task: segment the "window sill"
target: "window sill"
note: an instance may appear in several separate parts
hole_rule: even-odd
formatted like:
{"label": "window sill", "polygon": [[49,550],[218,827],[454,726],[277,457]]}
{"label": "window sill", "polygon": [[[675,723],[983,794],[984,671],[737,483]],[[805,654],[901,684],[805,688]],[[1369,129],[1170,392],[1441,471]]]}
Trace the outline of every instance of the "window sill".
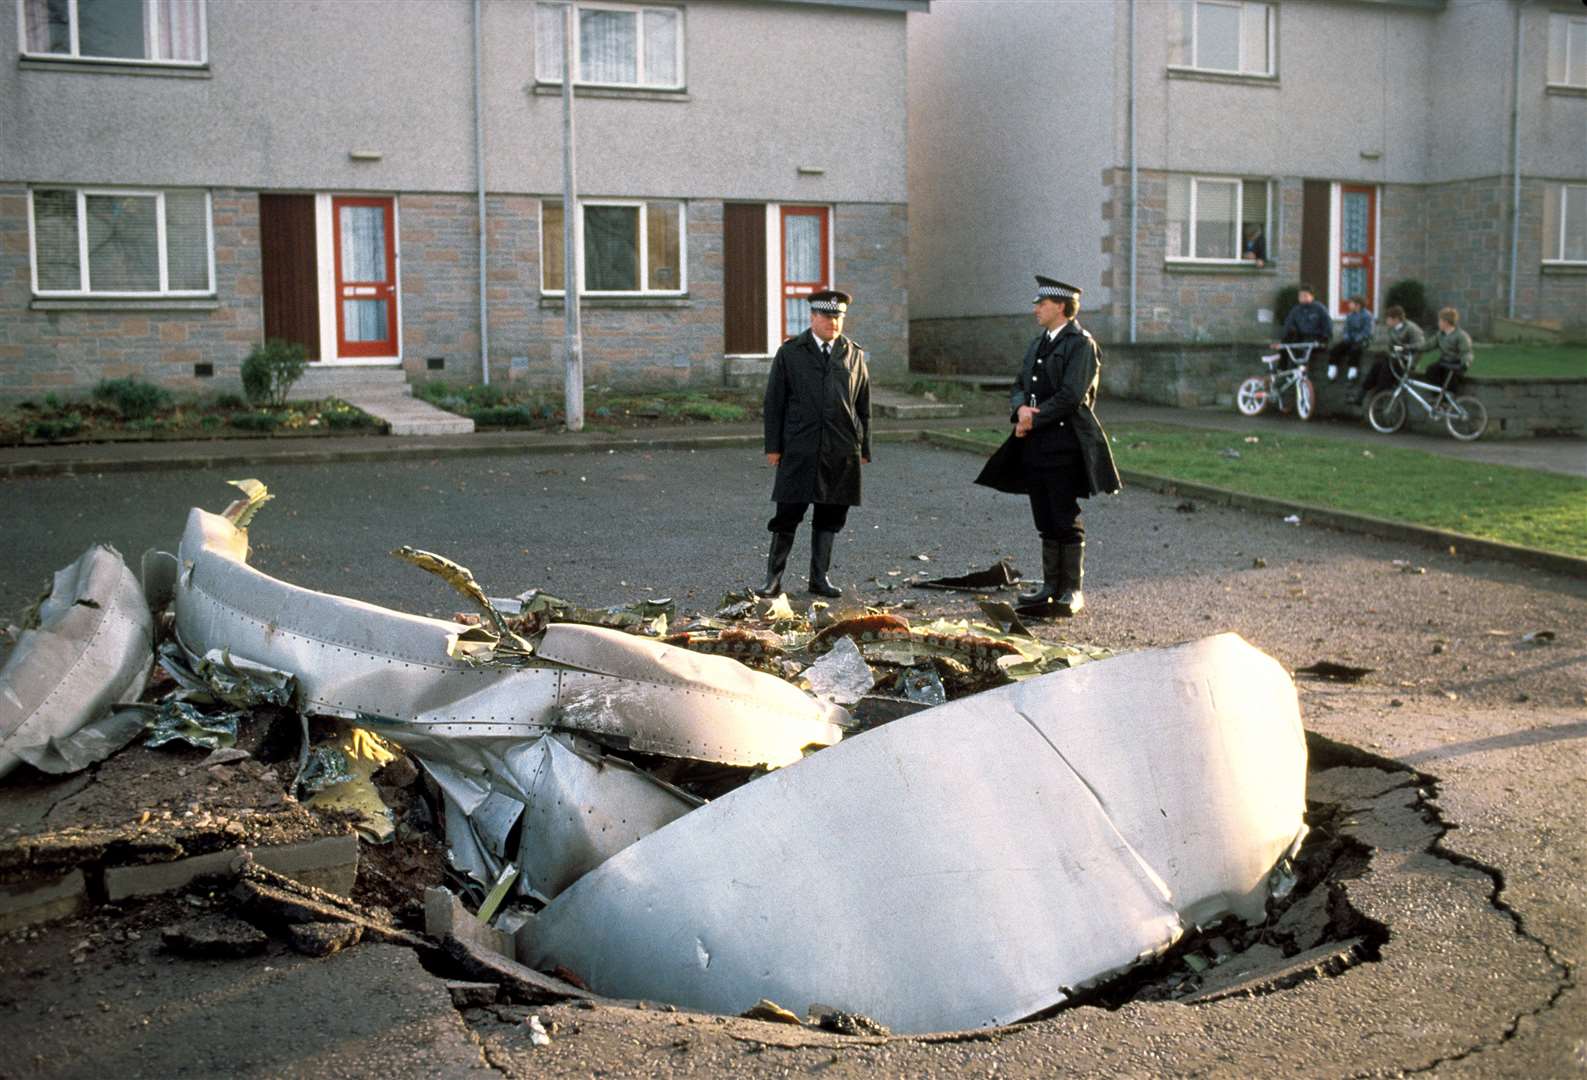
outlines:
{"label": "window sill", "polygon": [[148,298],[70,297],[35,297],[29,305],[30,310],[41,311],[210,311],[219,309],[219,301],[213,297],[152,297]]}
{"label": "window sill", "polygon": [[1172,79],[1180,79],[1237,85],[1256,86],[1278,89],[1280,85],[1278,75],[1251,74],[1171,66],[1167,68],[1167,78]]}
{"label": "window sill", "polygon": [[1234,274],[1239,275],[1275,275],[1280,271],[1271,261],[1260,267],[1249,262],[1241,261],[1215,262],[1191,260],[1165,259],[1164,270],[1170,272]]}
{"label": "window sill", "polygon": [[1587,86],[1580,86],[1565,84],[1547,84],[1545,88],[1546,94],[1570,97],[1587,97]]}
{"label": "window sill", "polygon": [[[575,98],[599,98],[675,102],[688,103],[691,99],[686,89],[663,89],[644,87],[586,86],[575,84],[574,89]],[[562,84],[558,83],[534,83],[529,91],[536,96],[547,96],[560,98],[562,94]]]}
{"label": "window sill", "polygon": [[[582,310],[597,309],[684,309],[693,307],[692,298],[685,296],[597,296],[581,295],[579,305]],[[546,310],[561,310],[564,306],[564,298],[559,295],[542,295],[539,302],[540,308]]]}
{"label": "window sill", "polygon": [[1587,275],[1587,262],[1573,263],[1555,263],[1545,262],[1540,265],[1540,272],[1545,275],[1551,275],[1574,276]]}
{"label": "window sill", "polygon": [[83,74],[106,74],[189,79],[208,79],[213,76],[208,65],[167,65],[155,63],[121,63],[73,58],[46,59],[31,57],[20,57],[18,63],[19,69],[27,71],[50,71]]}

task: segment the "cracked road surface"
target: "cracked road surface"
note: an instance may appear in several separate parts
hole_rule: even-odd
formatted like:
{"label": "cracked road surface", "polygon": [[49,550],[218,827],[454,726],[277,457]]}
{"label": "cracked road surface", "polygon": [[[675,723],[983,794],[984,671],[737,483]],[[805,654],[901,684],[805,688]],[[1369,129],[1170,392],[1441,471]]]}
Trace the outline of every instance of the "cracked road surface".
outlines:
{"label": "cracked road surface", "polygon": [[[1578,978],[1587,948],[1587,854],[1580,813],[1587,790],[1587,583],[1207,506],[1181,513],[1180,499],[1136,491],[1089,503],[1088,613],[1072,625],[1045,629],[1124,650],[1233,629],[1292,668],[1324,659],[1376,669],[1360,686],[1299,683],[1307,728],[1435,778],[1354,766],[1318,775],[1311,797],[1344,804],[1354,837],[1376,851],[1360,876],[1341,883],[1351,905],[1390,930],[1379,960],[1254,997],[1233,996],[1198,1005],[1135,1003],[1113,1012],[1084,1007],[1020,1028],[935,1039],[849,1040],[761,1023],[609,1005],[457,1012],[419,966],[366,945],[324,961],[274,960],[281,993],[218,992],[188,1009],[177,972],[192,966],[223,987],[244,962],[154,960],[153,933],[72,964],[73,940],[0,943],[2,1073],[104,1076],[98,1052],[123,1075],[174,1075],[182,1062],[274,1075],[621,1075],[686,1072],[955,1075],[1143,1074],[1549,1076],[1587,1075],[1587,1003]],[[672,593],[684,609],[713,607],[722,590],[748,583],[763,560],[769,476],[749,450],[487,458],[426,463],[288,466],[259,475],[277,496],[252,527],[259,568],[294,583],[419,612],[448,613],[458,606],[442,587],[384,554],[407,542],[467,564],[492,595],[535,586],[594,605]],[[1029,572],[1037,546],[1023,503],[970,486],[978,459],[955,452],[884,443],[834,563],[835,578],[847,586],[896,570],[956,574],[1009,554]],[[189,505],[223,506],[234,494],[217,473],[198,471],[0,482],[0,500],[29,510],[0,520],[0,606],[12,612],[92,540],[108,540],[133,559],[148,545],[173,548]],[[971,613],[967,597],[911,591],[917,610]],[[553,1029],[551,1047],[534,1049],[521,1020],[533,1010]],[[330,979],[330,999],[288,989],[301,980]],[[1530,646],[1520,636],[1544,628],[1558,633],[1553,645]],[[140,955],[162,978],[140,979]],[[802,570],[806,531],[790,565]]]}

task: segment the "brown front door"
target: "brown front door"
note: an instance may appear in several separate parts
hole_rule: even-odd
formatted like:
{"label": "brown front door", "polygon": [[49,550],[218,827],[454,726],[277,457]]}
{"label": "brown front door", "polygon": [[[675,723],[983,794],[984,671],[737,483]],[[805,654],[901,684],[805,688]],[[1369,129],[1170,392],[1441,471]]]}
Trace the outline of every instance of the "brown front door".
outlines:
{"label": "brown front door", "polygon": [[259,194],[264,327],[266,340],[279,339],[304,346],[309,360],[321,359],[316,241],[315,196],[291,194]]}
{"label": "brown front door", "polygon": [[391,198],[337,197],[332,199],[336,257],[335,290],[339,357],[397,357],[397,311],[395,271],[394,204]]}
{"label": "brown front door", "polygon": [[768,350],[767,313],[766,230],[766,208],[764,204],[726,203],[724,209],[724,350],[728,354],[763,354]]}
{"label": "brown front door", "polygon": [[1331,186],[1329,181],[1305,180],[1303,186],[1303,196],[1300,265],[1301,282],[1313,285],[1318,299],[1332,310],[1333,306],[1330,295],[1329,251],[1331,208]]}

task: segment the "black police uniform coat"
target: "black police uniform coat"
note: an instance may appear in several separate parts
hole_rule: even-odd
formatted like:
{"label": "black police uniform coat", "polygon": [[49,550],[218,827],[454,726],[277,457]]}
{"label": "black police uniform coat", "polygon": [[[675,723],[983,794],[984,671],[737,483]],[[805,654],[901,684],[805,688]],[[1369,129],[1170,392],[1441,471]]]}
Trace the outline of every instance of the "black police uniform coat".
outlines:
{"label": "black police uniform coat", "polygon": [[858,506],[861,501],[861,459],[871,457],[869,379],[864,351],[845,335],[835,338],[830,359],[824,359],[811,329],[784,343],[773,360],[764,400],[764,444],[766,453],[781,453],[772,495],[773,502]]}
{"label": "black police uniform coat", "polygon": [[1121,485],[1105,432],[1092,411],[1100,379],[1100,351],[1091,335],[1071,320],[1058,332],[1053,351],[1038,364],[1037,352],[1046,334],[1039,335],[1028,347],[1019,377],[1011,393],[1012,420],[1016,420],[1019,407],[1033,403],[1038,409],[1030,432],[1022,439],[1011,435],[991,457],[975,482],[1007,493],[1028,494],[1025,468],[1051,465],[1056,468],[1078,455],[1084,476],[1080,497],[1120,491]]}

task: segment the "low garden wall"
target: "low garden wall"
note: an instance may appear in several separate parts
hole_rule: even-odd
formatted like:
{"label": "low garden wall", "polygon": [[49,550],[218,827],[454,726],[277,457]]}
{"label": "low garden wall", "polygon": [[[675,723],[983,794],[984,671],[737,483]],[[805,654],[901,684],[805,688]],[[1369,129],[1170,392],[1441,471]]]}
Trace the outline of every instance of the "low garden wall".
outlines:
{"label": "low garden wall", "polygon": [[[1103,344],[1102,389],[1107,396],[1180,407],[1218,406],[1233,409],[1235,389],[1245,377],[1266,372],[1260,358],[1267,349],[1259,344],[1144,343],[1134,344]],[[1488,438],[1512,438],[1542,435],[1587,435],[1587,378],[1499,379],[1472,375],[1466,379],[1466,390],[1481,397],[1489,412]],[[1361,417],[1362,408],[1349,403],[1350,387],[1342,380],[1328,383],[1317,370],[1313,377],[1317,395],[1317,411],[1320,416]],[[1414,418],[1412,427],[1426,423]]]}

